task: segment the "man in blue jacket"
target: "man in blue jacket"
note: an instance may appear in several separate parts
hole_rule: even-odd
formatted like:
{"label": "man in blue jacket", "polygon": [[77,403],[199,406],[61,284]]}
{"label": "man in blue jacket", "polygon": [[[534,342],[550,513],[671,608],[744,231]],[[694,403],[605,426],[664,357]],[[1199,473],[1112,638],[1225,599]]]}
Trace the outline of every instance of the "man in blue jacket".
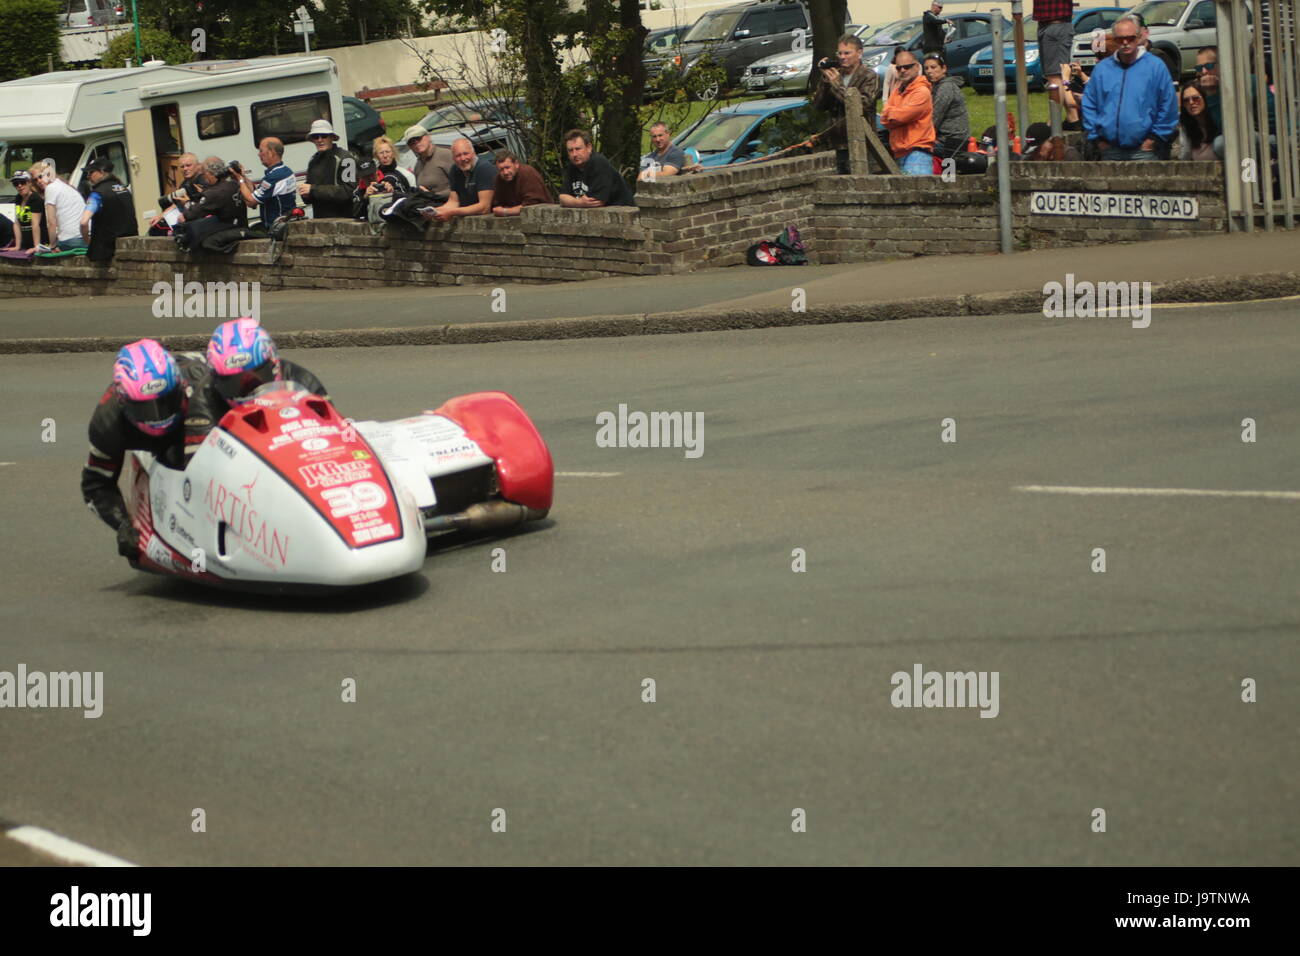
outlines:
{"label": "man in blue jacket", "polygon": [[1143,46],[1145,31],[1133,17],[1126,15],[1114,23],[1113,34],[1118,46],[1114,54],[1098,63],[1086,88],[1082,104],[1082,118],[1087,137],[1096,143],[1103,161],[1155,161],[1158,157],[1157,150],[1162,142],[1168,142],[1175,134],[1179,118],[1177,102],[1169,71],[1163,62]]}

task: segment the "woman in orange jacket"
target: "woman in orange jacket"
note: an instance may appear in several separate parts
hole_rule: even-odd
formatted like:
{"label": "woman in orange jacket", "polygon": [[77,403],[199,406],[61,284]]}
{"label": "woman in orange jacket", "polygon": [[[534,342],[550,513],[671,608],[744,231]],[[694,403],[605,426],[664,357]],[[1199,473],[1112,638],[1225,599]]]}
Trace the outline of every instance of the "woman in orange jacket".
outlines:
{"label": "woman in orange jacket", "polygon": [[899,81],[890,94],[886,104],[880,115],[882,123],[889,131],[890,148],[904,175],[932,175],[935,134],[932,119],[931,87],[921,70],[920,64],[915,55],[903,48],[895,53],[893,64],[898,72]]}

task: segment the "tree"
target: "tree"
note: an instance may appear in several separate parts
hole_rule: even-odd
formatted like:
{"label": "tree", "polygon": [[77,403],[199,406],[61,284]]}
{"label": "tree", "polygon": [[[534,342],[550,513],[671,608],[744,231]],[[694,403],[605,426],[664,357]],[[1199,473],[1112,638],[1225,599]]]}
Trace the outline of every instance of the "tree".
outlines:
{"label": "tree", "polygon": [[[190,45],[161,30],[141,28],[141,49],[144,61],[155,59],[171,64],[187,63],[196,57]],[[112,39],[100,62],[101,67],[112,68],[122,68],[127,60],[136,61],[136,44],[134,30],[128,30]]]}
{"label": "tree", "polygon": [[322,48],[397,38],[406,35],[408,20],[413,29],[420,19],[419,12],[413,0],[324,0],[322,9],[313,13],[317,31],[314,46],[318,45]]}
{"label": "tree", "polygon": [[843,35],[848,13],[847,8],[847,0],[807,0],[814,42],[813,79],[817,73],[816,64],[825,57],[835,57],[839,38]]}
{"label": "tree", "polygon": [[48,70],[51,55],[57,67],[60,60],[59,4],[54,0],[0,0],[0,22],[6,26],[0,33],[0,81],[6,81],[44,73]]}

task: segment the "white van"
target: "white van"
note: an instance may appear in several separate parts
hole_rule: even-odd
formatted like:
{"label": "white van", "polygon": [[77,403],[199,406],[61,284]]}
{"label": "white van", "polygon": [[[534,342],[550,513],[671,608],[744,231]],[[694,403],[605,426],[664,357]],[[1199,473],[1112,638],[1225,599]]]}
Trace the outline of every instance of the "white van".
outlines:
{"label": "white van", "polygon": [[113,163],[116,176],[132,189],[142,234],[149,219],[159,210],[158,198],[179,187],[179,156],[186,152],[240,162],[252,179],[260,178],[263,167],[257,156],[257,143],[266,136],[278,137],[286,146],[284,161],[301,176],[315,150],[305,136],[314,119],[330,120],[346,148],[346,132],[337,66],[330,57],[284,57],[239,61],[202,61],[178,65],[153,63],[137,68],[54,72],[0,84],[0,212],[12,219],[15,191],[10,181],[13,174],[45,159],[54,159],[58,175],[87,194],[89,187],[84,168],[91,159],[105,156]]}

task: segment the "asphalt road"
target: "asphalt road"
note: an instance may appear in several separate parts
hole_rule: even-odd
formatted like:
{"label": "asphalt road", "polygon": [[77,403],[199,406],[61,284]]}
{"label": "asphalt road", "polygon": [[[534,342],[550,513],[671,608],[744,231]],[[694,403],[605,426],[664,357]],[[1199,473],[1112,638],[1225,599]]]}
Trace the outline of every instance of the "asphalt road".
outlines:
{"label": "asphalt road", "polygon": [[[9,506],[0,556],[0,670],[103,670],[105,714],[0,709],[0,819],[37,825],[139,864],[1300,864],[1297,552],[1300,499],[1041,495],[1013,490],[1022,484],[1300,491],[1300,309],[1291,302],[1158,310],[1145,331],[1118,319],[966,318],[627,339],[297,353],[354,417],[397,417],[473,389],[506,388],[534,415],[563,472],[620,472],[616,477],[559,477],[553,522],[505,540],[441,549],[419,576],[345,603],[229,596],[131,572],[115,555],[112,535],[79,504],[85,421],[109,369],[105,355],[0,356],[0,487]],[[618,407],[704,413],[705,450],[597,448],[595,415]],[[892,673],[924,670],[999,672],[998,714],[891,706]],[[491,547],[505,547],[508,572],[491,572]],[[40,443],[43,418],[56,419],[57,442]],[[1241,702],[1242,679],[1257,680],[1257,703]],[[1240,441],[1244,417],[1256,419],[1258,441]],[[957,442],[940,442],[942,419],[955,419]],[[792,549],[806,549],[807,572],[792,573]],[[1093,548],[1106,549],[1107,572],[1091,572]],[[357,702],[339,700],[346,677],[357,680]],[[791,832],[794,808],[806,810],[807,833]],[[656,680],[656,702],[641,702],[643,678]],[[193,809],[206,811],[206,833],[191,832]],[[494,809],[506,810],[507,832],[491,831]],[[1106,833],[1092,832],[1095,807],[1106,810]]]}

